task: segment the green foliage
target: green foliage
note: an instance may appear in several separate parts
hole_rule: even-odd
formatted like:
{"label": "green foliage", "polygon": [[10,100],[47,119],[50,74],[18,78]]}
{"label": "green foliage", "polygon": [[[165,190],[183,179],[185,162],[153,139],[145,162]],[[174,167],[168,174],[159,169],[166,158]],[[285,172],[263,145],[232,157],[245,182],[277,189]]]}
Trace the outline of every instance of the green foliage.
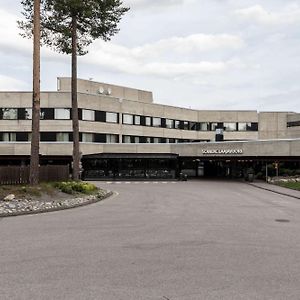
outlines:
{"label": "green foliage", "polygon": [[277,184],[283,187],[284,187],[292,189],[299,190],[300,192],[300,182],[278,182]]}
{"label": "green foliage", "polygon": [[69,181],[65,182],[56,182],[55,181],[54,186],[59,189],[63,192],[68,194],[81,193],[88,194],[92,194],[96,192],[98,190],[96,186],[92,184],[84,182],[74,181]]}
{"label": "green foliage", "polygon": [[[118,25],[123,15],[130,9],[127,7],[122,7],[122,0],[41,0],[41,34],[42,44],[49,46],[58,52],[68,54],[72,53],[72,20],[76,22],[77,45],[78,55],[82,55],[87,54],[86,47],[91,44],[93,40],[100,38],[107,42],[115,34],[119,31]],[[34,0],[21,0],[23,7],[23,13],[25,20],[18,22],[19,28],[22,29],[22,36],[32,38],[33,14],[33,6]]]}

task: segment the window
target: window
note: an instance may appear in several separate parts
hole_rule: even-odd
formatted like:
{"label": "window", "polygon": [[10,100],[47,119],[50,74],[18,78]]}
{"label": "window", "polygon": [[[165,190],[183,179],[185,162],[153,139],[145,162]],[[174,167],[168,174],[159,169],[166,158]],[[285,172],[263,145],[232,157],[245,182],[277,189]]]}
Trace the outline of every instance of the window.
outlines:
{"label": "window", "polygon": [[107,134],[106,137],[106,143],[117,143],[119,142],[118,139],[119,138],[118,135],[112,134]]}
{"label": "window", "polygon": [[134,137],[133,138],[134,143],[140,143],[140,137],[136,136]]}
{"label": "window", "polygon": [[236,123],[224,123],[224,127],[225,131],[236,131],[237,125],[236,127]]}
{"label": "window", "polygon": [[218,127],[218,123],[211,123],[211,131],[215,131]]}
{"label": "window", "polygon": [[188,121],[184,121],[183,124],[183,129],[185,130],[189,130],[189,122]]}
{"label": "window", "polygon": [[94,141],[94,137],[92,133],[82,133],[82,142],[92,143]]}
{"label": "window", "polygon": [[28,120],[32,120],[32,109],[30,108],[26,108],[25,111],[25,119]]}
{"label": "window", "polygon": [[170,119],[166,119],[166,128],[172,129],[173,127],[174,129],[174,121]]}
{"label": "window", "polygon": [[127,114],[123,114],[123,124],[126,124],[133,125],[133,115]]}
{"label": "window", "polygon": [[147,126],[151,126],[151,117],[145,117],[145,125]]}
{"label": "window", "polygon": [[151,137],[146,137],[145,143],[151,143]]}
{"label": "window", "polygon": [[153,120],[152,126],[155,127],[161,127],[161,118],[153,117],[152,122]]}
{"label": "window", "polygon": [[189,125],[189,129],[192,130],[196,131],[197,129],[197,123],[195,122],[190,122]]}
{"label": "window", "polygon": [[209,123],[207,122],[200,122],[199,125],[199,130],[202,131],[209,131]]}
{"label": "window", "polygon": [[131,141],[130,136],[123,136],[123,143],[131,143]]}
{"label": "window", "polygon": [[246,123],[238,123],[238,130],[241,131],[258,131],[258,123],[244,122]]}
{"label": "window", "polygon": [[13,108],[3,108],[1,109],[2,111],[2,119],[5,120],[17,120],[18,116],[18,114],[17,109]]}
{"label": "window", "polygon": [[176,120],[174,122],[174,126],[176,129],[180,129],[180,121]]}
{"label": "window", "polygon": [[95,111],[91,110],[82,109],[82,120],[89,121],[95,121]]}
{"label": "window", "polygon": [[41,111],[40,115],[40,119],[51,120],[55,119],[54,118],[54,109],[52,108],[42,108]]}
{"label": "window", "polygon": [[2,141],[5,142],[15,142],[16,140],[16,133],[2,133]]}
{"label": "window", "polygon": [[106,112],[106,122],[113,123],[118,123],[118,113],[108,112]]}
{"label": "window", "polygon": [[21,142],[27,142],[28,140],[28,132],[17,132],[16,135],[16,141]]}
{"label": "window", "polygon": [[300,121],[291,121],[287,123],[287,127],[299,127],[300,125]]}
{"label": "window", "polygon": [[54,116],[56,120],[69,120],[70,118],[70,109],[66,108],[56,108],[54,112]]}
{"label": "window", "polygon": [[134,117],[134,124],[137,125],[141,125],[141,117],[136,115]]}
{"label": "window", "polygon": [[155,137],[153,139],[153,143],[161,143],[161,138]]}
{"label": "window", "polygon": [[54,132],[41,132],[40,137],[41,142],[56,142],[56,133]]}
{"label": "window", "polygon": [[59,142],[69,142],[69,133],[57,133],[56,136],[56,141]]}

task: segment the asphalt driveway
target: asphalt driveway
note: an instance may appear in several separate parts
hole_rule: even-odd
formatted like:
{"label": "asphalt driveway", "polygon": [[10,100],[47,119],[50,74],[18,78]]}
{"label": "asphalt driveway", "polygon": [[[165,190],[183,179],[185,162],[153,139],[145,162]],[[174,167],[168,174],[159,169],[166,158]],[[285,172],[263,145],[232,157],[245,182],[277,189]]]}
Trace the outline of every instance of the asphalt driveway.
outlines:
{"label": "asphalt driveway", "polygon": [[243,183],[220,181],[189,181],[191,182],[142,183],[116,183],[112,184],[96,183],[101,187],[115,191],[119,194],[99,203],[76,209],[45,214],[0,219],[0,299],[68,299],[139,300],[158,299],[167,300],[230,299],[300,299],[300,200],[261,190]]}

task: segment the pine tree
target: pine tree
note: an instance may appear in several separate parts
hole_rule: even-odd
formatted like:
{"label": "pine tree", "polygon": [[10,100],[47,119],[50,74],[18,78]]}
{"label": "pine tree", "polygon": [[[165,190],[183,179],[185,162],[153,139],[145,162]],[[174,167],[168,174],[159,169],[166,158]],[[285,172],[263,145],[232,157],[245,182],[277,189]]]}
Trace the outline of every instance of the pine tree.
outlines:
{"label": "pine tree", "polygon": [[[73,179],[78,181],[79,177],[80,152],[79,147],[79,127],[78,112],[77,89],[77,56],[87,54],[87,48],[94,40],[99,38],[107,41],[119,31],[118,24],[123,16],[130,8],[124,7],[121,0],[41,0],[41,41],[43,45],[46,45],[61,53],[72,55],[72,87],[71,91],[72,97],[72,113],[73,135]],[[23,36],[28,37],[32,37],[33,4],[34,0],[22,0],[23,10],[23,14],[27,20],[19,22],[19,26],[23,31]]]}

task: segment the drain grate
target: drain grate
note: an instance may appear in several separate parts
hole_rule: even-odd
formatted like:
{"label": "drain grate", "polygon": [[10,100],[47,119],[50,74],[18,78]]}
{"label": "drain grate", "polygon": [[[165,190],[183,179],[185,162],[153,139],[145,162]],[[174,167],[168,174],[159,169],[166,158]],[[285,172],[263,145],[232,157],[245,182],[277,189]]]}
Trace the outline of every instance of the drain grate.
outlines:
{"label": "drain grate", "polygon": [[287,219],[275,219],[276,222],[287,223],[289,223],[291,221]]}

